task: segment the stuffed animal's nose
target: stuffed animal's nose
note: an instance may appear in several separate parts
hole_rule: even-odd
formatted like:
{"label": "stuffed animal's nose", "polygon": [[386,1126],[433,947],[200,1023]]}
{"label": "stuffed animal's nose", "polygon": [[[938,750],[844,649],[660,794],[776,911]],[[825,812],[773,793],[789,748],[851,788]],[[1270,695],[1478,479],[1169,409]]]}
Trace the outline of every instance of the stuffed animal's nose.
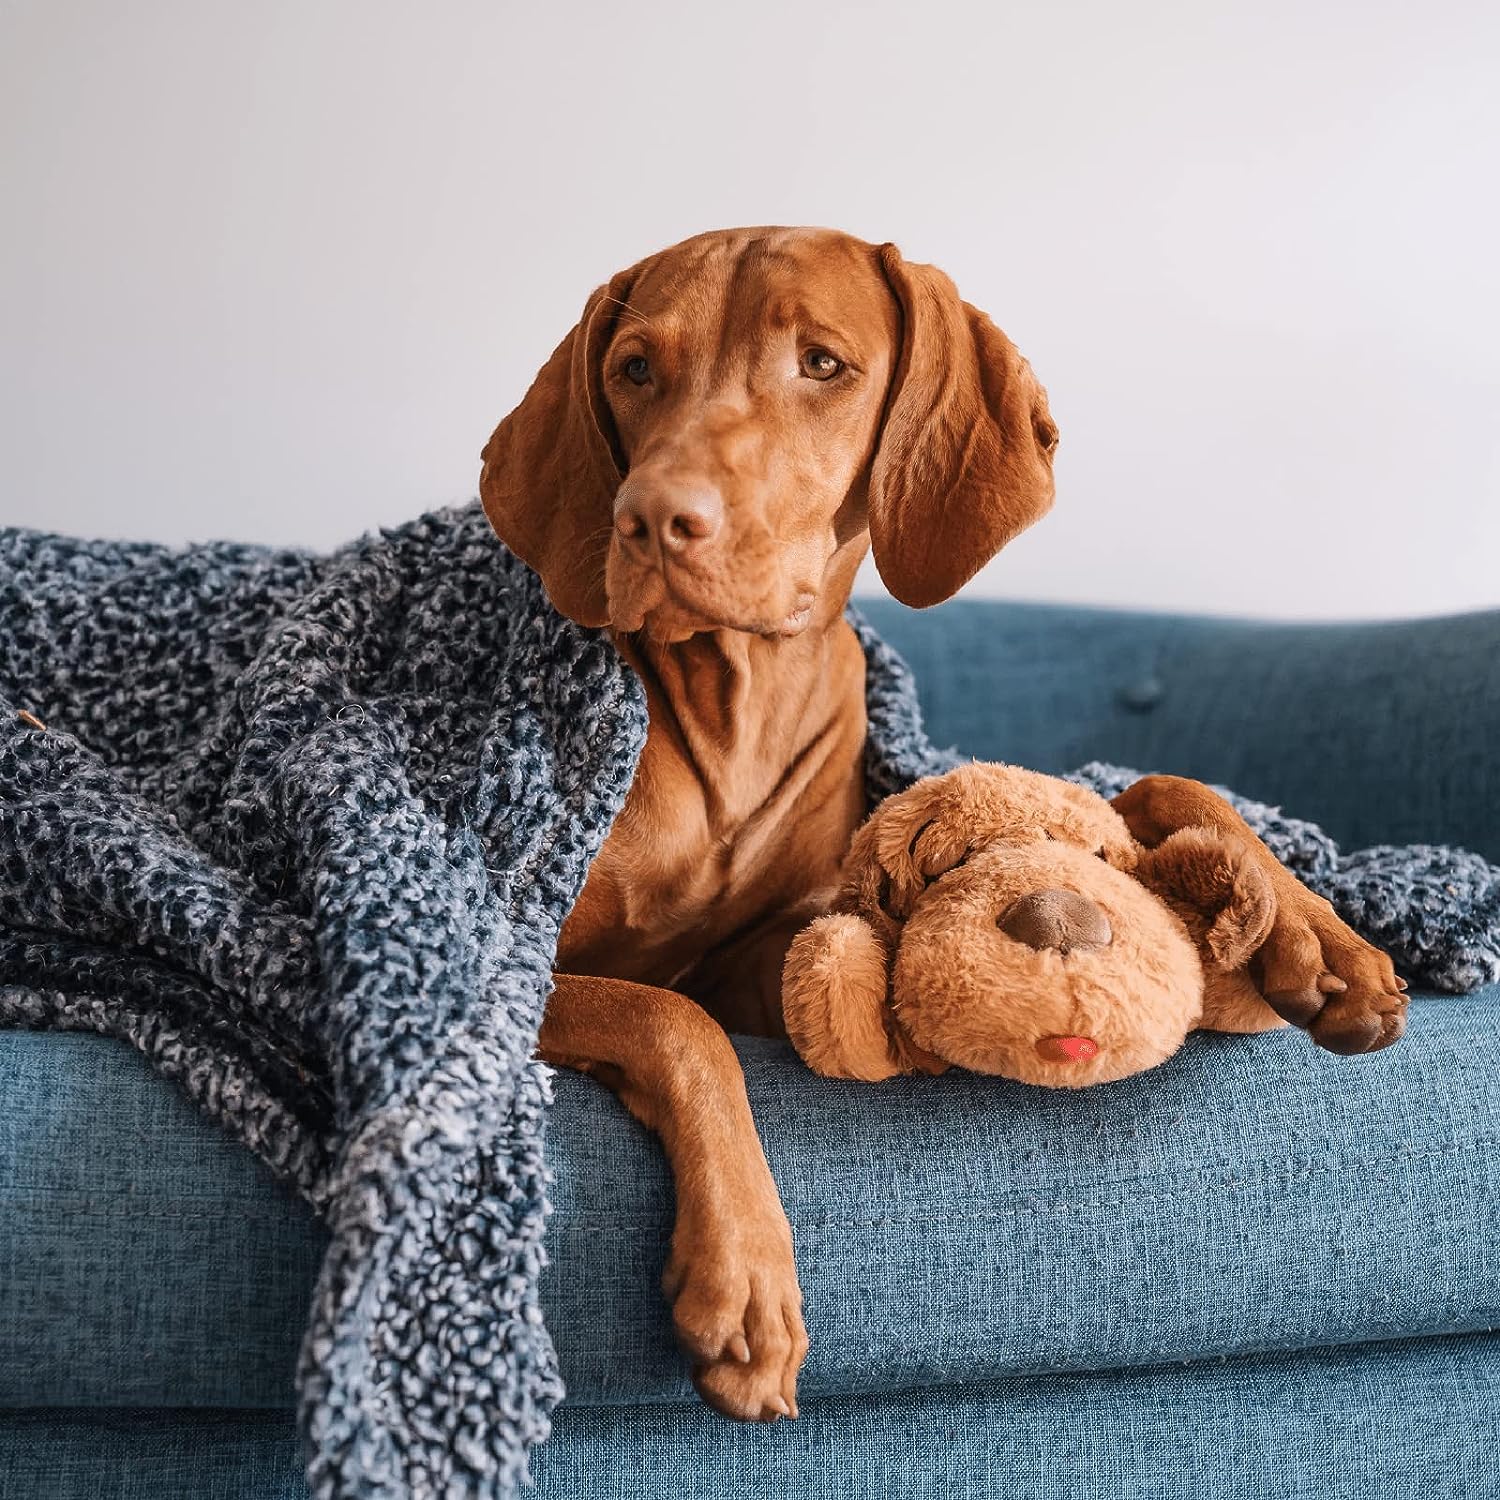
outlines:
{"label": "stuffed animal's nose", "polygon": [[1098,1054],[1099,1046],[1092,1038],[1077,1036],[1050,1036],[1038,1039],[1035,1044],[1037,1052],[1047,1060],[1061,1062],[1074,1062],[1090,1060]]}
{"label": "stuffed animal's nose", "polygon": [[1020,897],[998,920],[998,926],[1009,936],[1037,950],[1052,949],[1064,954],[1093,951],[1108,945],[1112,939],[1112,930],[1104,911],[1086,896],[1066,889],[1046,889]]}

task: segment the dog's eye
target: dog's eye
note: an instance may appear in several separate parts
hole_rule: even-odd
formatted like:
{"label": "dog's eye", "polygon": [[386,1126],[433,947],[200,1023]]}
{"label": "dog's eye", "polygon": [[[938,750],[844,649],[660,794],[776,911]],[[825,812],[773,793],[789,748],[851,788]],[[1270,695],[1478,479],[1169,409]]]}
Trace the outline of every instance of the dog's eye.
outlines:
{"label": "dog's eye", "polygon": [[621,367],[623,375],[637,386],[643,386],[649,381],[651,373],[649,362],[644,356],[637,355],[626,359]]}
{"label": "dog's eye", "polygon": [[825,381],[832,379],[844,369],[844,364],[826,349],[814,346],[804,351],[801,357],[800,366],[803,375],[814,380]]}

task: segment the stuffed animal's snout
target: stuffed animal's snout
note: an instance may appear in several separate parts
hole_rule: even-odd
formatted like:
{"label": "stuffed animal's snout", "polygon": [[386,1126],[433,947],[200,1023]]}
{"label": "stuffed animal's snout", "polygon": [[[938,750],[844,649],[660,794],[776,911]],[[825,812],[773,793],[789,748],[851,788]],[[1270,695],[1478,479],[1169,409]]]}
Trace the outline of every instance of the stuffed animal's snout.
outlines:
{"label": "stuffed animal's snout", "polygon": [[1076,891],[1057,888],[1031,892],[1012,903],[999,918],[997,924],[1007,935],[1037,950],[1052,949],[1066,956],[1076,951],[1091,952],[1108,946],[1113,936],[1109,918],[1095,901]]}
{"label": "stuffed animal's snout", "polygon": [[[1065,957],[1077,952],[1091,954],[1109,946],[1114,935],[1106,912],[1093,900],[1079,892],[1063,888],[1052,888],[1031,892],[1012,903],[997,920],[997,927],[1010,937],[1037,951],[1052,950]],[[1099,1054],[1099,1044],[1091,1037],[1076,1035],[1044,1035],[1034,1043],[1037,1053],[1046,1061],[1063,1064],[1090,1061]]]}
{"label": "stuffed animal's snout", "polygon": [[1093,849],[1057,840],[1017,842],[984,848],[925,888],[891,952],[889,1003],[897,1031],[915,1048],[959,1066],[1047,1087],[1076,1088],[1129,1076],[1161,1062],[1179,1047],[1202,1008],[1203,981],[1200,961],[1183,923],[1134,877],[1098,858]]}

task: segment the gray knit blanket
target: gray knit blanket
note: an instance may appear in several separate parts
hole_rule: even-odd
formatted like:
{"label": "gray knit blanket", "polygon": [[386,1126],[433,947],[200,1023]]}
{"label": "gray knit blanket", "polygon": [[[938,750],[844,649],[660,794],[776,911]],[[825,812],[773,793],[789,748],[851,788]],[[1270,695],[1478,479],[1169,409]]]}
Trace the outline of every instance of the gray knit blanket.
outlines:
{"label": "gray knit blanket", "polygon": [[[648,725],[643,690],[605,636],[565,622],[472,504],[369,537],[327,556],[223,544],[179,550],[0,529],[0,1023],[95,1030],[126,1039],[317,1206],[332,1230],[297,1372],[312,1494],[320,1498],[503,1497],[519,1488],[563,1389],[537,1297],[548,1181],[542,1153],[547,1071],[532,1058],[559,928],[628,789]],[[1500,877],[1476,857],[1438,848],[1341,855],[1315,827],[1242,803],[1274,848],[1421,983],[1463,989],[1500,974]],[[927,743],[906,668],[856,619],[868,660],[871,801],[954,761]],[[1081,774],[1105,790],[1130,774],[1096,766]]]}

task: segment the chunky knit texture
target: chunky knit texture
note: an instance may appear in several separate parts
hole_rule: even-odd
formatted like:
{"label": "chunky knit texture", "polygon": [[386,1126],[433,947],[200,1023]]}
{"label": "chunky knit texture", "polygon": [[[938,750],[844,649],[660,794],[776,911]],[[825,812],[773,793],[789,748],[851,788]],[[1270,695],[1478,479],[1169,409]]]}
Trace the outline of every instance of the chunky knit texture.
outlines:
{"label": "chunky knit texture", "polygon": [[[560,619],[530,572],[493,539],[476,504],[362,540],[326,557],[222,544],[179,550],[0,530],[0,1022],[96,1030],[127,1039],[322,1210],[333,1230],[299,1365],[300,1406],[316,1497],[497,1497],[515,1492],[562,1389],[537,1300],[547,1182],[542,1153],[547,1073],[532,1057],[559,928],[626,793],[647,730],[643,691],[605,637]],[[1500,877],[1480,860],[1447,850],[1375,851],[1342,858],[1317,828],[1241,803],[1279,852],[1416,977],[1458,989],[1500,975]],[[854,615],[867,656],[871,801],[957,760],[927,743],[906,668]],[[1093,766],[1079,774],[1107,791],[1129,773]]]}

